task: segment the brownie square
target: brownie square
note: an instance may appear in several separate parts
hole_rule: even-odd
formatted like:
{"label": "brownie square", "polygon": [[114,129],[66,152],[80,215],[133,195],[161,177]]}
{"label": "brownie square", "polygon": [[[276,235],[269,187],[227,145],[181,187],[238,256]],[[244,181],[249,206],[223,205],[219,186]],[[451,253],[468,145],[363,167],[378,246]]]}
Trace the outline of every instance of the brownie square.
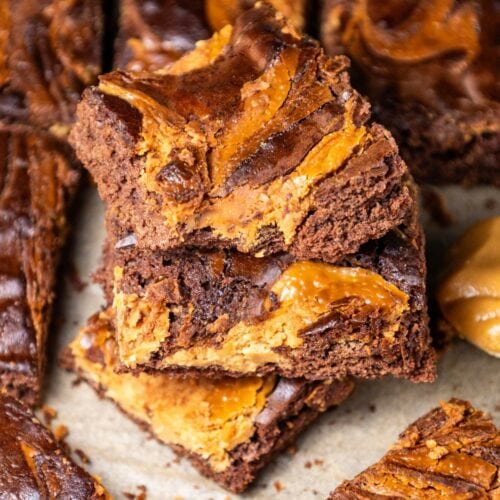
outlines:
{"label": "brownie square", "polygon": [[88,325],[63,353],[62,362],[65,367],[74,371],[91,384],[99,394],[112,400],[129,416],[161,442],[166,443],[181,456],[186,456],[200,472],[233,492],[240,492],[247,488],[258,472],[280,451],[284,449],[322,412],[344,400],[352,392],[353,384],[349,380],[339,381],[312,382],[283,379],[274,375],[233,379],[182,378],[141,373],[137,375],[116,373],[119,363],[116,350],[115,333],[112,323],[113,313],[107,309],[91,318]]}
{"label": "brownie square", "polygon": [[435,360],[428,328],[425,295],[425,267],[420,229],[414,222],[391,232],[381,239],[365,244],[358,253],[344,257],[335,264],[311,260],[300,260],[288,252],[260,258],[231,250],[183,248],[171,251],[147,251],[131,246],[123,248],[107,248],[105,270],[99,277],[116,312],[117,340],[123,370],[197,371],[206,375],[222,374],[232,376],[274,373],[287,377],[302,377],[313,380],[344,377],[377,378],[390,374],[416,381],[431,381],[435,378],[434,364]]}
{"label": "brownie square", "polygon": [[20,125],[0,125],[0,176],[1,180],[0,205],[0,388],[30,404],[34,404],[38,399],[45,361],[45,344],[48,332],[60,251],[64,243],[67,230],[66,215],[80,177],[80,169],[69,145],[49,134]]}
{"label": "brownie square", "polygon": [[78,155],[95,179],[101,196],[107,205],[108,226],[117,239],[133,234],[141,248],[164,249],[185,245],[234,247],[241,252],[263,255],[291,249],[303,255],[344,254],[355,252],[363,242],[379,237],[402,222],[414,204],[408,186],[408,172],[390,135],[380,126],[368,123],[369,106],[349,85],[345,58],[328,59],[314,41],[302,36],[266,3],[239,16],[234,29],[229,26],[163,71],[139,74],[116,71],[101,77],[99,87],[87,89],[78,108],[78,119],[70,137]]}
{"label": "brownie square", "polygon": [[498,31],[500,27],[500,14],[496,0],[473,1],[428,2],[361,0],[323,0],[321,31],[322,42],[329,54],[345,53],[353,59],[353,79],[359,90],[367,94],[373,104],[375,117],[394,134],[403,156],[418,181],[436,183],[455,183],[467,185],[482,183],[500,186],[500,88]]}
{"label": "brownie square", "polygon": [[497,498],[499,491],[498,475],[500,463],[498,456],[500,433],[489,416],[473,407],[469,402],[453,399],[448,402],[442,402],[440,406],[419,419],[405,430],[391,450],[376,464],[367,469],[352,480],[343,482],[330,496],[331,500],[371,498],[407,498],[418,499],[441,498]]}
{"label": "brownie square", "polygon": [[26,406],[13,398],[0,392],[0,490],[2,498],[22,499],[35,498],[70,498],[76,500],[93,500],[109,498],[103,486],[80,467],[74,463],[58,443],[50,431],[41,424]]}
{"label": "brownie square", "polygon": [[[193,49],[198,41],[208,39],[214,31],[218,31],[228,24],[234,24],[235,19],[245,10],[252,7],[254,0],[237,0],[229,2],[218,0],[156,0],[145,2],[138,0],[120,0],[119,7],[118,33],[115,44],[114,67],[136,71],[161,69]],[[304,27],[308,0],[270,0],[272,4],[279,10],[300,30]]]}
{"label": "brownie square", "polygon": [[0,7],[0,121],[28,121],[33,125],[49,128],[60,134],[67,132],[67,127],[73,120],[76,105],[84,88],[94,82],[101,67],[102,41],[102,0],[74,0],[66,1],[44,0],[4,0]]}

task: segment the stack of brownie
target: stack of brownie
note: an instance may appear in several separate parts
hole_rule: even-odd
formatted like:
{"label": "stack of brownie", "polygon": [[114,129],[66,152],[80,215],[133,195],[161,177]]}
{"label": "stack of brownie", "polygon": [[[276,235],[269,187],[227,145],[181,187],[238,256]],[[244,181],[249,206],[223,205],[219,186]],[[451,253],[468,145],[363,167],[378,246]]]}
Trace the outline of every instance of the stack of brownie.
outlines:
{"label": "stack of brownie", "polygon": [[[163,442],[190,459],[199,470],[233,492],[244,490],[262,467],[320,413],[349,396],[355,378],[370,379],[391,375],[425,383],[435,379],[435,359],[427,325],[422,228],[418,225],[414,184],[389,132],[370,120],[369,104],[350,86],[345,57],[328,58],[314,41],[303,35],[268,3],[259,2],[236,19],[182,57],[145,49],[126,12],[138,12],[122,10],[115,61],[137,72],[118,69],[101,77],[99,85],[85,90],[70,137],[79,158],[92,175],[106,206],[107,237],[99,277],[109,304],[89,320],[88,325],[64,352],[63,362]],[[158,69],[162,56],[175,61]]]}
{"label": "stack of brownie", "polygon": [[75,0],[63,2],[52,0],[1,0],[0,5],[0,389],[30,404],[38,402],[45,359],[45,344],[49,327],[59,256],[66,234],[66,215],[80,178],[80,168],[66,137],[74,117],[75,107],[85,86],[94,83],[101,68],[101,51],[102,15],[100,0]]}

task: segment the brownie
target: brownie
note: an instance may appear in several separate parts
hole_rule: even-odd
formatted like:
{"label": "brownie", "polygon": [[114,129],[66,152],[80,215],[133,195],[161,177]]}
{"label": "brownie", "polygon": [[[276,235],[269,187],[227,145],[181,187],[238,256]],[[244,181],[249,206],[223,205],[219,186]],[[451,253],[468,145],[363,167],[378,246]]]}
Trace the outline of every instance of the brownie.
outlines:
{"label": "brownie", "polygon": [[90,319],[88,325],[63,353],[62,362],[65,367],[74,371],[91,384],[99,394],[112,400],[130,417],[160,441],[167,444],[180,455],[187,457],[200,472],[233,492],[240,492],[247,488],[257,474],[277,453],[285,448],[322,412],[344,400],[352,392],[353,384],[349,380],[337,381],[311,382],[279,378],[275,375],[234,379],[179,378],[166,375],[130,374],[119,374],[115,371],[118,365],[111,311],[103,311]]}
{"label": "brownie", "polygon": [[473,407],[469,402],[453,399],[448,402],[444,402],[414,423],[400,436],[399,440],[387,454],[376,464],[367,469],[352,480],[343,482],[330,496],[330,500],[351,499],[364,499],[403,498],[422,499],[437,498],[492,499],[497,498],[500,491],[498,476],[500,464],[499,451],[500,433],[489,416]]}
{"label": "brownie", "polygon": [[[239,14],[253,5],[255,0],[234,0],[229,2],[225,0],[156,0],[145,2],[138,0],[120,0],[119,8],[118,32],[115,45],[114,67],[136,71],[161,69],[195,47],[196,42],[207,39],[216,31],[220,30],[227,24],[233,24]],[[298,29],[304,28],[307,0],[271,0],[272,4],[289,18]]]}
{"label": "brownie", "polygon": [[286,250],[302,258],[335,258],[357,251],[362,244],[401,224],[411,211],[414,203],[409,185],[408,172],[389,133],[369,120],[369,104],[350,87],[345,56],[329,59],[312,39],[300,35],[268,4],[262,3],[241,15],[232,29],[229,25],[163,71],[139,74],[116,71],[100,77],[100,85],[86,90],[77,111],[78,119],[70,137],[80,159],[91,173],[106,204],[108,225],[116,240],[129,236],[136,238],[138,247],[161,250],[182,246],[234,248],[241,252],[266,255]]}
{"label": "brownie", "polygon": [[26,126],[14,125],[0,125],[0,361],[0,388],[30,404],[35,403],[39,394],[45,359],[45,343],[49,327],[50,315],[56,281],[56,271],[60,252],[67,230],[66,214],[80,176],[80,170],[69,145],[48,133],[37,131]]}
{"label": "brownie", "polygon": [[428,329],[425,293],[425,270],[422,236],[419,226],[414,222],[392,231],[382,238],[363,245],[358,253],[343,257],[335,264],[313,260],[302,260],[287,252],[261,258],[231,250],[189,248],[167,251],[150,251],[131,246],[108,248],[105,254],[105,271],[100,275],[108,300],[114,307],[120,359],[124,370],[141,371],[195,371],[212,376],[220,374],[231,376],[274,373],[290,378],[301,377],[314,380],[352,376],[363,378],[378,378],[388,374],[422,382],[432,381],[435,376],[435,358]]}
{"label": "brownie", "polygon": [[58,443],[50,431],[41,424],[26,406],[13,398],[0,392],[0,490],[2,498],[22,499],[43,498],[41,499],[70,498],[76,500],[93,500],[109,498],[101,484],[80,467],[74,463]]}
{"label": "brownie", "polygon": [[74,110],[83,89],[94,82],[101,68],[102,36],[102,11],[101,0],[72,0],[66,1],[44,0],[3,0],[0,7],[0,121],[23,121],[46,128],[52,127],[57,133],[64,133],[74,118]]}
{"label": "brownie", "polygon": [[497,0],[464,0],[427,2],[415,0],[323,0],[322,23],[321,27],[323,44],[330,54],[346,53],[353,59],[353,79],[360,90],[368,95],[374,107],[374,114],[394,135],[403,155],[418,181],[436,183],[455,183],[467,185],[485,183],[500,186],[500,77],[498,32],[500,28],[500,10]]}

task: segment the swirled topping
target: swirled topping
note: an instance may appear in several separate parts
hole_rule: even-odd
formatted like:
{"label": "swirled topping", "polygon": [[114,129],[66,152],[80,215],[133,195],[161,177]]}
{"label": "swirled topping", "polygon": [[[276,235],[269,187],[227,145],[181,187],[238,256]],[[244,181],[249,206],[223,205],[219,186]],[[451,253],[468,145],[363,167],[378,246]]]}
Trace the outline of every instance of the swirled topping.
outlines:
{"label": "swirled topping", "polygon": [[67,125],[73,121],[74,109],[84,88],[94,82],[100,70],[102,20],[101,3],[96,0],[68,0],[59,2],[48,0],[33,2],[26,0],[11,2],[0,0],[0,50],[0,71],[0,85],[9,82],[10,90],[24,97],[28,106],[32,122],[45,127]]}
{"label": "swirled topping", "polygon": [[359,66],[370,71],[370,90],[376,94],[397,89],[402,100],[415,100],[438,108],[443,105],[443,101],[461,104],[464,100],[479,104],[494,97],[496,84],[494,56],[498,57],[498,47],[495,43],[496,26],[499,21],[498,9],[493,1],[486,2],[446,0],[409,0],[402,2],[374,0],[359,0],[348,5],[341,2],[332,10],[329,22],[332,26],[343,26],[340,37],[341,43]]}

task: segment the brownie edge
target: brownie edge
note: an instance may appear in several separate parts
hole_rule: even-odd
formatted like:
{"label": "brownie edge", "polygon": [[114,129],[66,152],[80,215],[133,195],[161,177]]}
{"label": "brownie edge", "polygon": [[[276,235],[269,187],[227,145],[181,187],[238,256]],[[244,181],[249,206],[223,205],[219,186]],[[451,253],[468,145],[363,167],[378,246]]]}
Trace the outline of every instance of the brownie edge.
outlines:
{"label": "brownie edge", "polygon": [[[258,472],[280,451],[284,449],[321,413],[343,401],[354,390],[351,380],[338,381],[312,382],[295,379],[283,379],[275,376],[212,380],[203,377],[185,378],[165,375],[131,374],[116,373],[117,358],[113,327],[109,310],[93,315],[87,326],[61,355],[61,364],[67,369],[73,371],[93,386],[100,396],[111,399],[128,416],[161,442],[168,445],[178,454],[187,458],[203,474],[234,493],[244,491],[255,478]],[[219,428],[223,429],[224,441],[222,450]],[[232,433],[233,421],[237,422],[236,432]],[[127,392],[119,390],[126,384]],[[196,411],[189,407],[196,405]]]}

